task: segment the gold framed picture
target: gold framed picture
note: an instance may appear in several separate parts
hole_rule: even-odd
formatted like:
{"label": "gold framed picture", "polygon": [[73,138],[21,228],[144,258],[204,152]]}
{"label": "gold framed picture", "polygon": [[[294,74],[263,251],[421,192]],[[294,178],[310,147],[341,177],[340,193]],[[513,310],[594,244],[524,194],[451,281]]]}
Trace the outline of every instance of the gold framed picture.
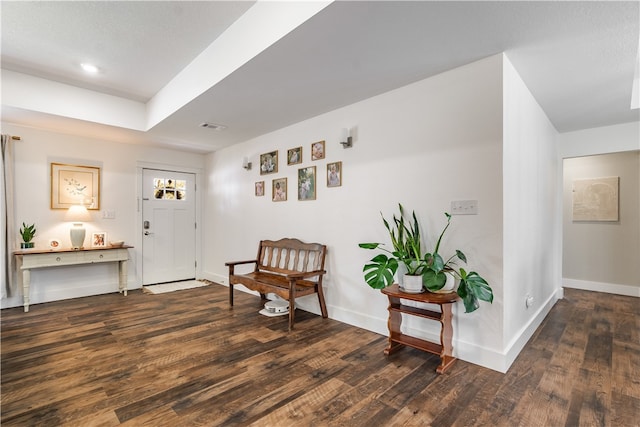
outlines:
{"label": "gold framed picture", "polygon": [[339,162],[327,163],[327,187],[338,187],[342,185],[342,163],[340,160]]}
{"label": "gold framed picture", "polygon": [[264,188],[264,181],[258,181],[260,182],[255,182],[255,196],[260,197],[265,195]]}
{"label": "gold framed picture", "polygon": [[272,180],[272,201],[276,202],[281,201],[287,201],[287,178],[280,178]]}
{"label": "gold framed picture", "polygon": [[307,200],[316,200],[316,166],[311,166],[304,168],[298,169],[298,200],[302,201]]}
{"label": "gold framed picture", "polygon": [[291,165],[298,164],[302,163],[302,146],[294,148],[288,150],[287,153],[287,165]]}
{"label": "gold framed picture", "polygon": [[311,160],[317,160],[324,159],[325,157],[325,140],[321,141],[315,142],[311,144]]}
{"label": "gold framed picture", "polygon": [[263,175],[273,173],[278,173],[278,150],[260,155],[260,174]]}
{"label": "gold framed picture", "polygon": [[51,163],[51,170],[50,174],[51,182],[51,209],[67,209],[74,205],[83,205],[90,210],[100,210],[100,168],[90,166],[72,165],[56,163]]}

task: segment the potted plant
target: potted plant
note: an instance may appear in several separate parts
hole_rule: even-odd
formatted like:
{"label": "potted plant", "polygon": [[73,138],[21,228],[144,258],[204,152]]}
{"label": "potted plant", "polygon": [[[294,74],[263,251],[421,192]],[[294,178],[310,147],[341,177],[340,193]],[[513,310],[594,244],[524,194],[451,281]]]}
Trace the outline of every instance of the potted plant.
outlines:
{"label": "potted plant", "polygon": [[393,216],[393,226],[389,225],[383,215],[383,222],[390,235],[394,250],[390,251],[384,248],[382,243],[359,243],[360,247],[366,249],[380,249],[392,255],[378,254],[363,267],[364,277],[368,285],[375,289],[382,289],[393,284],[394,276],[400,263],[407,267],[407,275],[420,275],[420,290],[414,290],[408,292],[421,292],[423,284],[428,291],[436,292],[446,289],[447,282],[455,284],[455,279],[459,281],[457,289],[452,285],[448,292],[457,292],[464,304],[466,313],[472,312],[479,308],[479,300],[492,303],[493,299],[492,289],[484,278],[474,271],[467,272],[464,268],[456,266],[456,260],[467,262],[467,258],[462,251],[458,250],[445,262],[439,252],[442,239],[451,222],[451,214],[445,213],[448,222],[440,234],[433,252],[421,254],[420,233],[415,212],[412,213],[413,223],[409,221],[405,222],[403,209],[400,203],[400,217]]}
{"label": "potted plant", "polygon": [[392,225],[381,215],[383,223],[389,234],[393,248],[393,250],[385,249],[383,243],[360,243],[359,247],[372,250],[379,249],[391,255],[390,257],[383,253],[372,258],[369,263],[364,266],[365,280],[373,289],[381,289],[394,283],[394,276],[398,270],[399,265],[403,265],[407,271],[402,279],[402,290],[411,293],[423,292],[422,274],[425,266],[425,261],[422,252],[420,231],[415,212],[412,212],[412,219],[406,220],[403,206],[399,203],[399,216],[393,215],[393,221]]}
{"label": "potted plant", "polygon": [[22,226],[19,231],[22,237],[23,241],[21,244],[21,248],[33,248],[34,244],[32,240],[36,233],[36,229],[34,224],[27,226],[23,221]]}
{"label": "potted plant", "polygon": [[457,249],[445,262],[439,253],[440,244],[445,233],[451,222],[451,214],[444,212],[447,218],[447,222],[438,239],[435,247],[433,253],[427,253],[424,258],[425,264],[423,271],[424,286],[431,292],[438,292],[444,288],[448,291],[453,291],[455,280],[459,281],[457,292],[464,304],[466,313],[472,312],[479,308],[479,299],[491,303],[493,300],[493,295],[492,290],[487,281],[476,272],[472,271],[468,272],[463,268],[456,265],[456,259],[467,263],[467,259],[463,252]]}

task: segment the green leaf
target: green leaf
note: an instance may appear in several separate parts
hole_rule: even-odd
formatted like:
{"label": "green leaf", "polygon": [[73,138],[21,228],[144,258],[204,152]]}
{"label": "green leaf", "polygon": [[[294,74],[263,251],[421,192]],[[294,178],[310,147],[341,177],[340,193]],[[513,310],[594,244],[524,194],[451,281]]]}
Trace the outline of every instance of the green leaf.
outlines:
{"label": "green leaf", "polygon": [[439,254],[435,253],[434,255],[433,253],[433,261],[430,268],[436,273],[441,272],[444,268],[445,264],[442,258]]}
{"label": "green leaf", "polygon": [[436,272],[432,270],[428,269],[422,273],[423,279],[423,283],[426,288],[431,291],[436,291],[442,289],[446,282],[446,275],[442,272]]}
{"label": "green leaf", "polygon": [[391,285],[394,281],[394,275],[397,270],[398,266],[397,260],[394,258],[389,258],[383,254],[379,254],[363,267],[364,277],[368,285],[375,289],[381,289]]}
{"label": "green leaf", "polygon": [[467,263],[467,259],[465,255],[460,250],[456,250],[456,256],[461,260],[466,263]]}
{"label": "green leaf", "polygon": [[376,249],[382,244],[378,243],[360,243],[359,246],[360,248],[369,249]]}

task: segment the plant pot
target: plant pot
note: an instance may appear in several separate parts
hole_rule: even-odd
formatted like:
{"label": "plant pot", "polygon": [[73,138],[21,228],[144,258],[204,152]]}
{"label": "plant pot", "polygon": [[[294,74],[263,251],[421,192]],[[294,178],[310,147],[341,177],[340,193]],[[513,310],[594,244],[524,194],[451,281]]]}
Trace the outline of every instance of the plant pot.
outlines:
{"label": "plant pot", "polygon": [[34,242],[22,242],[20,245],[21,249],[35,248],[34,247]]}
{"label": "plant pot", "polygon": [[422,275],[411,275],[405,274],[403,278],[403,282],[401,286],[399,286],[399,290],[402,292],[415,294],[424,292]]}
{"label": "plant pot", "polygon": [[436,291],[432,291],[432,292],[437,293],[450,293],[455,291],[456,285],[456,280],[452,273],[446,272],[445,271],[446,281],[444,285],[441,289]]}

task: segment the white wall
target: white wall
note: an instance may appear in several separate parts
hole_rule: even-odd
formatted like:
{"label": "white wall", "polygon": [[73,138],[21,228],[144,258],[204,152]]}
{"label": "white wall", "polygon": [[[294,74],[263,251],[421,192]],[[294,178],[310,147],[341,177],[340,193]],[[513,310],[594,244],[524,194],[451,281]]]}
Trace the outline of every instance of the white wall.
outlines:
{"label": "white wall", "polygon": [[[449,211],[451,200],[479,200],[479,215],[455,217],[443,244],[444,250],[463,249],[470,262],[470,267],[488,279],[495,292],[494,304],[481,303],[480,311],[466,315],[460,303],[455,314],[454,350],[466,360],[502,370],[503,329],[502,138],[502,56],[498,55],[328,113],[212,154],[207,159],[207,193],[205,209],[208,218],[205,231],[204,272],[210,279],[227,282],[226,261],[252,258],[256,253],[258,241],[265,238],[295,237],[328,244],[326,298],[330,317],[383,334],[387,333],[387,300],[380,292],[370,289],[362,278],[362,266],[374,253],[357,248],[360,241],[389,241],[380,219],[380,211],[391,217],[400,201],[409,210],[416,210],[430,248],[445,223],[444,211]],[[301,166],[317,166],[317,200],[300,202],[296,198],[297,170]],[[257,166],[247,173],[241,166],[244,155],[257,165],[260,153],[279,150],[279,173],[260,177]],[[325,188],[326,163],[343,161],[343,186],[338,188]],[[271,179],[287,176],[289,185],[288,202],[271,202]],[[431,337],[440,333],[436,324],[411,319],[405,324],[415,334]],[[339,144],[340,128],[357,126],[357,136],[352,149],[343,149]],[[303,165],[287,166],[284,158],[286,150],[301,145],[303,149]],[[310,143],[326,139],[327,159],[311,162]],[[301,301],[302,308],[319,314],[316,297],[312,296]],[[254,197],[254,182],[266,180],[267,196]]]}
{"label": "white wall", "polygon": [[[34,241],[37,247],[46,248],[50,239],[57,238],[69,245],[69,223],[63,221],[65,210],[50,210],[50,162],[55,162],[99,166],[102,174],[100,212],[92,211],[93,221],[85,224],[87,235],[94,231],[106,231],[110,240],[120,239],[135,245],[139,228],[137,222],[137,162],[155,163],[203,169],[205,158],[201,155],[137,145],[122,144],[44,131],[10,124],[2,122],[2,133],[21,136],[23,140],[15,142],[15,179],[16,231],[23,222],[37,224],[37,233]],[[117,266],[114,262],[100,265],[61,267],[50,269],[33,270],[31,276],[31,304],[36,303],[117,291]],[[140,247],[130,250],[131,260],[129,267],[129,289],[139,287],[142,281],[137,275]],[[3,308],[22,305],[22,289],[15,285],[17,292],[1,302]],[[102,219],[102,210],[115,210],[116,219]],[[19,248],[20,236],[9,236],[15,247]]]}
{"label": "white wall", "polygon": [[[557,132],[531,94],[517,72],[506,57],[504,64],[504,278],[504,344],[509,366],[561,294],[558,293],[561,283],[561,212],[559,178],[559,165],[556,146]],[[533,297],[533,305],[527,308],[525,303],[527,296]]]}

